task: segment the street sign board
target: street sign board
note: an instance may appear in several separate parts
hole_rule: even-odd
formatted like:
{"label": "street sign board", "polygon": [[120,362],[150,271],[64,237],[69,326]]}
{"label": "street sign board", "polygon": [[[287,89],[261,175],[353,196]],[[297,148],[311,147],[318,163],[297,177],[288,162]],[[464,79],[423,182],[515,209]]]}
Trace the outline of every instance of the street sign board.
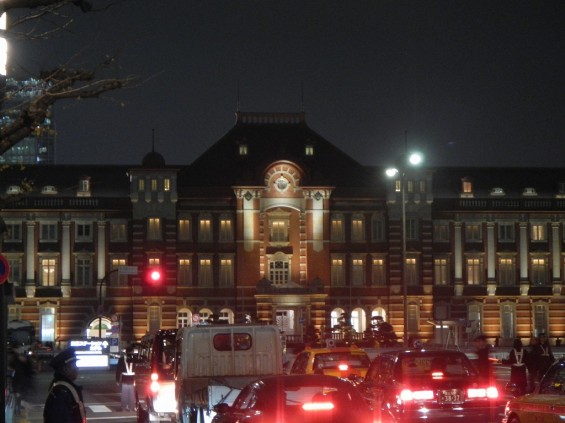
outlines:
{"label": "street sign board", "polygon": [[118,266],[118,274],[123,275],[136,275],[138,274],[138,270],[137,266]]}
{"label": "street sign board", "polygon": [[0,284],[2,284],[7,281],[10,273],[10,267],[9,263],[7,259],[4,255],[0,254]]}

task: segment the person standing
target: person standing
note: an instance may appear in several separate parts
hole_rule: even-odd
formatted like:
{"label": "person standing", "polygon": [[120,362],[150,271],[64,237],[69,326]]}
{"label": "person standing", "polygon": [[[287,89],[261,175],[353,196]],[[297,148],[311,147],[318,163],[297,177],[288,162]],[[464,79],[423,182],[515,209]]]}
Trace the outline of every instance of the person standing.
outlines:
{"label": "person standing", "polygon": [[542,333],[539,337],[539,343],[536,348],[536,352],[539,360],[539,364],[538,381],[540,381],[555,360],[553,353],[546,334]]}
{"label": "person standing", "polygon": [[477,369],[481,378],[490,381],[493,379],[493,375],[492,368],[490,360],[490,356],[491,348],[487,341],[486,335],[480,335],[475,338],[475,342],[477,358]]}
{"label": "person standing", "polygon": [[64,350],[58,354],[51,360],[50,364],[54,371],[54,377],[50,385],[43,413],[44,419],[44,423],[86,423],[86,414],[82,394],[82,388],[74,383],[78,376],[77,359],[75,351],[72,347]]}
{"label": "person standing", "polygon": [[532,336],[530,342],[530,346],[526,363],[527,368],[528,372],[529,384],[529,388],[528,390],[530,393],[535,391],[536,385],[540,378],[539,374],[540,370],[540,356],[541,352],[539,348],[539,339]]}
{"label": "person standing", "polygon": [[136,406],[135,397],[135,376],[133,359],[131,355],[133,352],[133,347],[129,346],[118,361],[116,369],[116,383],[121,384],[121,411],[134,411]]}
{"label": "person standing", "polygon": [[528,361],[528,351],[524,348],[521,340],[518,338],[513,341],[513,349],[511,350],[507,359],[503,359],[502,363],[511,366],[510,378],[509,382],[517,386],[516,396],[526,394],[528,382],[526,364]]}

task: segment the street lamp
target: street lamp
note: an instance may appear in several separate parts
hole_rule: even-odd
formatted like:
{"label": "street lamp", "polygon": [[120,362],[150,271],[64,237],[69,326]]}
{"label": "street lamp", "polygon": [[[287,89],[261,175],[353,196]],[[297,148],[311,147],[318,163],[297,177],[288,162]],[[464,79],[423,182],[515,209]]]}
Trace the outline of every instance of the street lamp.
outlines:
{"label": "street lamp", "polygon": [[400,175],[401,210],[401,214],[402,262],[401,266],[402,278],[403,312],[403,345],[408,347],[408,323],[407,282],[407,269],[406,262],[407,258],[406,235],[406,170],[411,167],[415,167],[419,165],[423,162],[423,155],[417,152],[409,153],[406,152],[397,162],[397,167],[387,168],[385,172],[389,178],[394,178]]}

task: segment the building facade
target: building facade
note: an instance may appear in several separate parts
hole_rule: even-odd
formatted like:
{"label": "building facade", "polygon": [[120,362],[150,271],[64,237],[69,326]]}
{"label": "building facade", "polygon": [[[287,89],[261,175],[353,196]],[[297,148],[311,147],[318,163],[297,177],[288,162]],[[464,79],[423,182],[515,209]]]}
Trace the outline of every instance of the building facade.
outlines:
{"label": "building facade", "polygon": [[[564,276],[565,169],[430,168],[406,169],[401,179],[387,179],[382,168],[362,166],[308,127],[303,113],[238,113],[234,127],[190,165],[170,167],[155,150],[147,154],[140,166],[38,166],[6,170],[0,179],[1,215],[6,227],[0,250],[10,263],[15,302],[9,306],[10,319],[32,320],[42,341],[62,345],[73,337],[118,334],[125,344],[159,328],[171,328],[211,321],[276,323],[289,337],[301,339],[314,328],[323,337],[344,335],[343,320],[356,335],[370,328],[372,316],[380,315],[390,322],[399,336],[416,337],[435,343],[464,345],[480,333],[504,346],[518,336],[526,340],[545,331],[553,341],[565,335]],[[155,267],[162,269],[165,281],[156,285],[145,280],[146,270]],[[33,182],[34,190],[22,194],[22,180]]]}

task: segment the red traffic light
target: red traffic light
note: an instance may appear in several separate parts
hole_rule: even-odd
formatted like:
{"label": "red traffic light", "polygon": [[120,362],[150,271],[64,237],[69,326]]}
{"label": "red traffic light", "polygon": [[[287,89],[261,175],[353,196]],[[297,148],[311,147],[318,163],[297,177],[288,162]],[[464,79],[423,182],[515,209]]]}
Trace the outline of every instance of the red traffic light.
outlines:
{"label": "red traffic light", "polygon": [[154,285],[159,284],[161,284],[164,278],[163,272],[161,268],[156,267],[152,267],[147,270],[145,279],[147,283]]}

